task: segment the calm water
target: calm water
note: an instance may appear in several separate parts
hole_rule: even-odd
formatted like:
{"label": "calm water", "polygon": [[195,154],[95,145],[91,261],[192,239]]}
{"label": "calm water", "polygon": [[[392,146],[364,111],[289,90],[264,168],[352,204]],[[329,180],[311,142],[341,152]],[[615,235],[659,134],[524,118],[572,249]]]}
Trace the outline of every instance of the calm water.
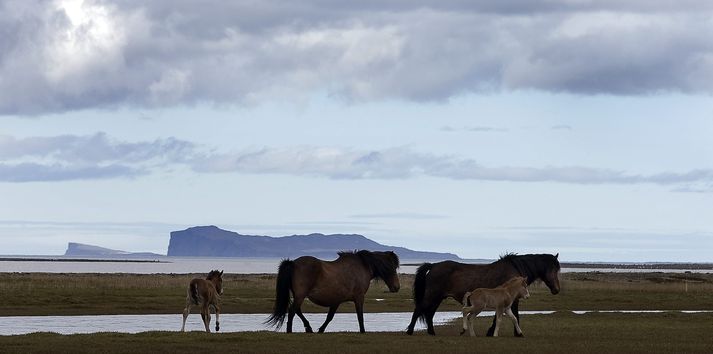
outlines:
{"label": "calm water", "polygon": [[[88,316],[20,316],[2,317],[0,324],[0,335],[17,335],[38,332],[52,332],[62,334],[70,334],[108,332],[133,333],[152,331],[179,331],[182,320],[182,314],[170,315],[110,315]],[[400,312],[400,313],[364,313],[365,328],[368,332],[385,331],[403,331],[411,320],[411,313]],[[221,314],[221,332],[240,332],[273,330],[262,324],[268,314]],[[327,332],[358,332],[358,326],[355,313],[337,313],[327,328]],[[689,313],[713,313],[713,310],[688,311],[639,310],[572,311],[576,314],[596,313],[662,313],[666,312]],[[443,324],[460,317],[460,311],[437,312],[434,319],[434,324]],[[187,319],[186,331],[203,331],[204,327],[198,314],[193,314]],[[318,328],[325,319],[326,314],[305,314],[314,329]],[[521,311],[519,315],[552,314],[555,311]],[[293,330],[297,332],[304,332],[301,321],[296,317]],[[484,311],[479,316],[493,317],[493,311]],[[417,322],[416,330],[425,330],[425,325]],[[211,330],[214,329],[215,316],[212,316]],[[281,331],[285,331],[284,326]]]}
{"label": "calm water", "polygon": [[[276,258],[197,258],[165,257],[160,259],[161,262],[114,262],[30,261],[0,261],[0,272],[37,272],[60,273],[132,273],[143,274],[166,273],[203,273],[211,269],[221,269],[228,273],[252,274],[269,273],[276,273],[279,264],[282,259]],[[589,272],[593,271],[610,272],[661,272],[682,273],[688,271],[679,269],[625,269],[597,268],[593,264],[593,268],[563,268],[562,272]],[[400,268],[399,273],[411,274],[415,273],[417,266],[406,265]],[[419,260],[401,260],[405,264],[418,264],[423,262]],[[694,273],[713,273],[713,270],[689,270]],[[66,260],[73,259],[66,257],[56,256],[51,258]],[[50,258],[46,256],[42,258]]]}
{"label": "calm water", "polygon": [[[26,316],[2,317],[0,324],[0,335],[14,335],[38,332],[53,332],[63,334],[110,332],[135,333],[149,331],[180,331],[183,315],[175,314],[173,315],[111,315],[89,316]],[[262,323],[270,316],[266,314],[226,314],[220,316],[221,322],[221,332],[238,332],[271,330]],[[411,313],[364,313],[364,320],[366,331],[400,331],[405,329],[411,318]],[[337,313],[327,328],[327,332],[358,332],[358,325],[355,313]],[[205,331],[199,314],[193,314],[188,317],[186,325],[186,331]],[[434,322],[441,324],[460,316],[460,312],[444,312],[435,314]],[[318,328],[325,319],[326,314],[305,314],[314,329]],[[304,328],[299,318],[295,317],[293,330],[297,332],[303,332]],[[211,330],[214,330],[215,315],[212,315]],[[281,331],[285,331],[284,325]]]}

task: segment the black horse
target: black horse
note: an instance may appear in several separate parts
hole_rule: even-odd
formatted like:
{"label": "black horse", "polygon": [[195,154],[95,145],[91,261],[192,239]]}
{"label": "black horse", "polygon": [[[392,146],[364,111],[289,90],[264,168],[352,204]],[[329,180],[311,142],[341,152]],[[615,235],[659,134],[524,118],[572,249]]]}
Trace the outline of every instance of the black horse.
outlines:
{"label": "black horse", "polygon": [[[543,280],[553,295],[560,292],[559,279],[560,266],[557,255],[545,254],[531,254],[525,255],[507,254],[497,261],[487,265],[465,264],[453,261],[444,261],[432,264],[424,263],[417,270],[413,288],[413,295],[415,307],[412,319],[407,330],[407,334],[413,334],[415,324],[418,318],[426,322],[428,334],[435,335],[433,324],[433,318],[439,306],[444,299],[450,297],[460,301],[466,292],[479,288],[495,288],[515,276],[522,276],[527,278],[528,285],[538,279]],[[511,308],[519,323],[518,301],[515,301]],[[495,324],[495,319],[488,332],[488,336],[492,335]]]}

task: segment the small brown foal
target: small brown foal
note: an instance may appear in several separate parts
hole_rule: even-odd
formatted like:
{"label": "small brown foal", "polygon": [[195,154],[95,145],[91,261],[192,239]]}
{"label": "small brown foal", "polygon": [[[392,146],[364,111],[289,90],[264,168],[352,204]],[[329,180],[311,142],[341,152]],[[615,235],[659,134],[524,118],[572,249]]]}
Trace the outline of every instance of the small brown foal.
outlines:
{"label": "small brown foal", "polygon": [[219,332],[220,296],[223,292],[222,285],[222,279],[223,271],[212,270],[205,279],[195,278],[191,280],[187,291],[186,306],[183,312],[183,323],[181,331],[185,331],[185,326],[186,320],[190,312],[190,308],[194,305],[201,306],[201,315],[205,328],[206,332],[210,333],[210,307],[214,308],[216,316],[216,321],[215,330]]}
{"label": "small brown foal", "polygon": [[463,329],[460,334],[462,335],[468,329],[471,336],[475,336],[474,328],[474,321],[477,315],[484,310],[495,310],[496,314],[496,323],[493,336],[498,336],[498,331],[503,313],[507,314],[513,322],[518,336],[522,336],[522,331],[515,316],[512,312],[511,307],[514,301],[520,298],[529,298],[529,293],[527,287],[527,279],[524,277],[517,276],[512,278],[500,286],[492,289],[484,288],[479,288],[465,294],[463,301],[464,306],[462,311],[463,319]]}

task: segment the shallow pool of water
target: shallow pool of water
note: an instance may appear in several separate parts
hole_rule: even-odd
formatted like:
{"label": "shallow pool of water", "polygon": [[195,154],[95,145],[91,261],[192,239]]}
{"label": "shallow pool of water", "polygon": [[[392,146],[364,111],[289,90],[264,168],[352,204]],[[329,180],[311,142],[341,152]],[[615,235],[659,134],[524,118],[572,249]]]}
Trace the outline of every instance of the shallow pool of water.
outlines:
{"label": "shallow pool of water", "polygon": [[[110,332],[135,333],[149,331],[180,331],[183,316],[179,314],[171,315],[109,315],[87,316],[22,316],[0,317],[0,335],[14,335],[38,332],[53,332],[63,334]],[[221,332],[237,332],[273,330],[262,323],[268,318],[268,314],[225,314],[220,316],[221,324]],[[364,323],[367,331],[396,331],[405,330],[411,318],[411,313],[364,313]],[[337,313],[327,328],[327,332],[355,332],[359,331],[356,314],[352,313]],[[186,331],[203,331],[204,327],[199,314],[191,314],[186,323]],[[311,313],[305,315],[315,331],[326,319],[326,314]],[[439,312],[434,319],[435,323],[445,323],[460,315],[460,312]],[[293,331],[302,332],[304,328],[299,318],[295,316]],[[214,330],[215,315],[212,315],[211,330]],[[280,331],[286,331],[284,325]]]}

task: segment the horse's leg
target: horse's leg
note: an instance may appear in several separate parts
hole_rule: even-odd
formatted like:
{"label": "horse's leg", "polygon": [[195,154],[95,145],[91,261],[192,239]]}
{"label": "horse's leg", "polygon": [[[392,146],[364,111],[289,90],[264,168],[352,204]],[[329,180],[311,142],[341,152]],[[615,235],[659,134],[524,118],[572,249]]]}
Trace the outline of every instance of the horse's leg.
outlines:
{"label": "horse's leg", "polygon": [[[517,299],[512,303],[511,307],[511,311],[514,315],[517,322],[517,326],[519,327],[519,310],[518,312],[519,304],[519,299]],[[517,327],[514,331],[514,336],[519,337],[523,336],[521,330],[519,334],[517,329]]]}
{"label": "horse's leg", "polygon": [[209,328],[210,322],[210,310],[208,305],[207,304],[203,306],[202,311],[204,325],[207,333],[210,333],[210,326]]}
{"label": "horse's leg", "polygon": [[318,332],[322,334],[325,330],[327,326],[331,321],[333,318],[336,311],[340,304],[336,304],[338,305],[331,306],[328,313],[325,321],[321,327],[319,327]]}
{"label": "horse's leg", "polygon": [[462,311],[463,323],[463,328],[461,332],[460,331],[460,335],[463,335],[468,329],[468,323],[470,316],[471,312],[473,309],[472,305],[468,307],[463,307]]}
{"label": "horse's leg", "polygon": [[433,323],[433,319],[438,308],[442,300],[442,298],[431,305],[432,306],[425,311],[425,316],[427,327],[427,333],[431,335],[435,335],[435,332]]}
{"label": "horse's leg", "polygon": [[490,337],[493,336],[495,329],[496,325],[497,315],[494,315],[492,323],[490,328],[489,326],[488,332],[487,330],[486,336]]}
{"label": "horse's leg", "polygon": [[523,333],[518,323],[517,319],[510,308],[507,308],[505,312],[512,321],[515,327],[515,335],[519,337],[523,337]]}
{"label": "horse's leg", "polygon": [[414,330],[415,324],[422,313],[422,311],[418,305],[416,305],[416,306],[413,313],[411,321],[407,328],[407,332],[405,332],[409,335],[412,335]]}
{"label": "horse's leg", "polygon": [[308,321],[301,311],[301,306],[304,300],[304,297],[295,297],[294,300],[293,306],[295,314],[301,319],[305,328],[305,332],[309,333],[313,333],[313,331]]}
{"label": "horse's leg", "polygon": [[364,300],[362,297],[361,299],[357,299],[354,301],[359,325],[360,333],[365,333],[364,321],[363,316],[363,304]]}
{"label": "horse's leg", "polygon": [[216,317],[215,330],[217,333],[220,329],[219,317],[220,313],[220,305],[216,303],[214,306]]}
{"label": "horse's leg", "polygon": [[183,311],[183,321],[181,331],[184,332],[185,330],[185,324],[190,311],[191,304],[189,303],[187,303],[187,304]]}
{"label": "horse's leg", "polygon": [[502,316],[502,308],[497,308],[496,311],[496,322],[494,331],[493,336],[496,337],[498,336],[499,330],[500,325]]}
{"label": "horse's leg", "polygon": [[476,336],[475,329],[475,323],[477,315],[481,312],[481,309],[470,314],[469,324],[470,328],[469,329],[469,333],[471,337],[475,337]]}
{"label": "horse's leg", "polygon": [[294,308],[294,304],[290,306],[288,310],[288,316],[286,328],[286,333],[292,333],[292,328],[293,320],[295,313]]}

